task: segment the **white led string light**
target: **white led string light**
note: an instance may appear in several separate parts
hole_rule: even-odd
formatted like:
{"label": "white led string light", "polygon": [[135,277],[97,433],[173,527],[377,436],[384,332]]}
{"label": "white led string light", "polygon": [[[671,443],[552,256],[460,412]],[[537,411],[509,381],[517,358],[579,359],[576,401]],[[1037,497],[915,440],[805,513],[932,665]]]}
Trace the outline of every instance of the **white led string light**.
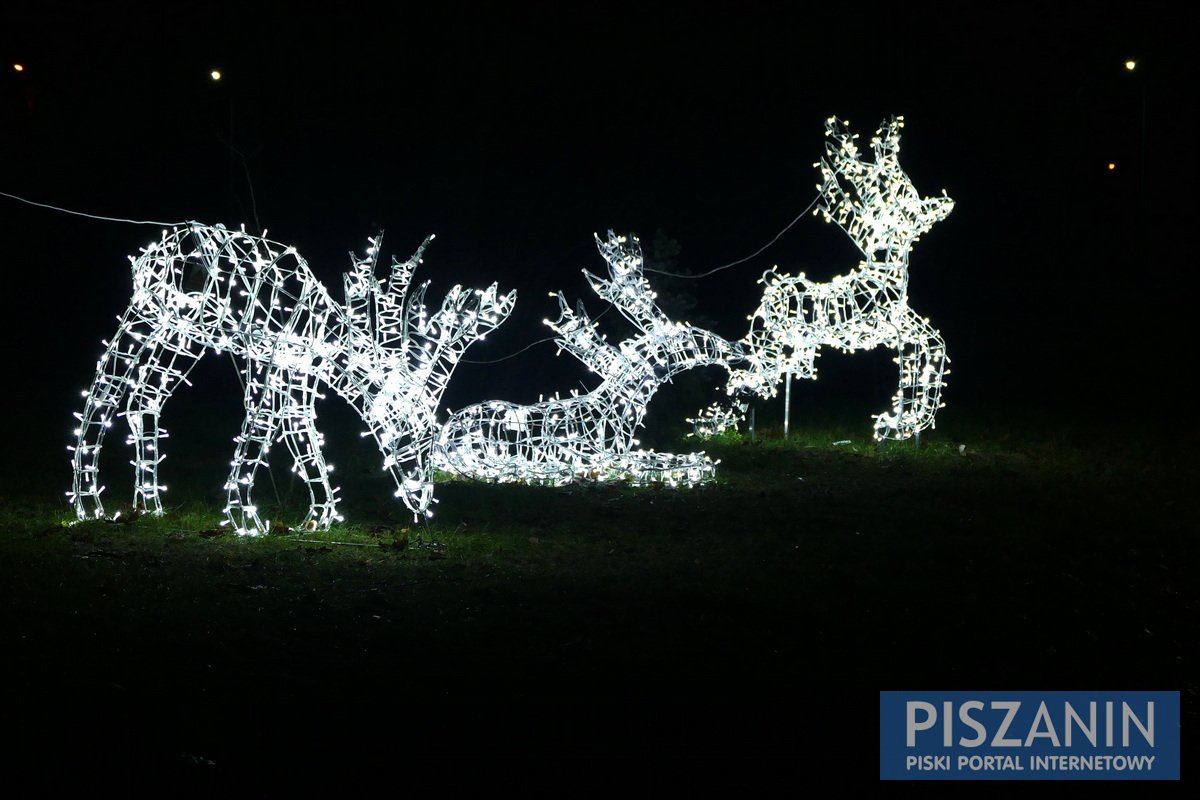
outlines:
{"label": "white led string light", "polygon": [[706,330],[670,320],[659,308],[643,270],[642,251],[635,236],[595,237],[610,279],[583,271],[591,287],[640,331],[638,335],[611,346],[580,305],[572,312],[560,291],[558,321],[546,320],[561,351],[568,351],[602,379],[593,390],[526,406],[493,400],[464,408],[439,426],[436,407],[466,349],[508,318],[517,294],[453,287],[433,314],[423,303],[428,281],[408,292],[428,239],[405,263],[394,259],[389,279],[376,279],[379,237],[344,278],[345,305],[334,302],[295,249],[238,231],[192,223],[165,232],[133,261],[134,293],[115,336],[100,360],[74,435],[72,500],[79,519],[104,517],[98,469],[104,434],[118,415],[126,417],[135,454],[134,508],[161,515],[161,409],[206,349],[242,358],[246,412],[227,483],[226,523],[241,535],[267,531],[252,498],[255,476],[275,443],[283,439],[311,496],[305,527],[323,529],[341,518],[315,422],[319,387],[329,386],[359,412],[382,451],[400,497],[416,517],[431,516],[434,467],[468,478],[559,485],[582,479],[692,485],[712,477],[716,464],[702,453],[672,454],[642,451],[636,437],[653,394],[676,374],[695,367],[720,364],[728,369],[731,404],[715,404],[691,421],[701,435],[737,427],[751,393],[773,397],[785,376],[815,378],[818,349],[828,345],[847,352],[884,346],[896,350],[900,384],[891,410],[875,416],[876,439],[907,439],[934,424],[949,360],[940,334],[907,306],[908,261],[913,243],[954,208],[949,197],[922,198],[898,163],[901,116],[884,122],[871,141],[875,160],[864,162],[845,123],[829,118],[818,213],[840,226],[866,256],[855,271],[822,284],[770,270],[759,281],[766,287],[746,338],[732,343]]}
{"label": "white led string light", "polygon": [[693,432],[686,435],[690,437],[696,436],[703,438],[708,438],[719,435],[727,430],[736,430],[744,419],[749,406],[748,400],[742,396],[738,396],[730,403],[716,402],[699,412],[696,418],[687,418],[686,422],[693,424]]}
{"label": "white led string light", "polygon": [[875,439],[907,439],[934,425],[949,360],[941,334],[909,307],[907,294],[909,254],[918,237],[949,214],[955,203],[947,196],[923,199],[897,161],[903,116],[884,121],[871,141],[874,161],[863,161],[847,124],[833,117],[826,121],[826,156],[817,164],[823,177],[821,205],[816,212],[841,227],[866,257],[854,271],[822,284],[769,269],[759,281],[766,287],[759,307],[750,318],[752,328],[743,340],[747,366],[731,370],[727,391],[734,399],[734,407],[717,403],[692,420],[698,432],[709,436],[737,425],[751,392],[764,397],[775,396],[778,384],[789,376],[815,379],[817,350],[824,345],[846,352],[886,347],[896,350],[900,381],[891,410],[874,416]]}
{"label": "white led string light", "polygon": [[703,365],[728,365],[741,359],[741,347],[703,329],[670,320],[656,305],[655,296],[643,274],[643,256],[637,237],[616,236],[610,231],[606,240],[596,237],[597,247],[608,265],[609,280],[583,270],[592,289],[620,311],[641,333],[614,346],[605,340],[580,304],[573,313],[561,292],[557,294],[560,310],[558,321],[544,321],[558,336],[556,343],[601,377],[601,383],[589,392],[525,405],[493,400],[468,407],[452,415],[442,430],[434,453],[437,468],[474,479],[559,485],[578,480],[624,480],[634,484],[694,485],[713,476],[714,462],[702,453],[670,454],[639,450],[635,434],[642,424],[648,404],[658,388],[680,372]]}
{"label": "white led string light", "polygon": [[163,487],[157,477],[165,433],[159,422],[163,406],[205,351],[229,352],[243,361],[246,414],[227,483],[226,522],[239,534],[263,533],[270,525],[259,516],[252,497],[256,471],[267,466],[271,445],[282,438],[311,494],[305,528],[323,529],[341,518],[315,421],[320,386],[328,386],[356,408],[385,455],[384,465],[398,483],[396,493],[416,516],[429,514],[433,485],[430,452],[437,430],[436,409],[454,368],[469,345],[481,339],[509,316],[516,294],[500,295],[495,284],[483,291],[454,286],[432,314],[423,302],[428,281],[409,293],[411,279],[429,239],[405,263],[394,260],[388,280],[374,277],[381,241],[377,237],[345,277],[345,306],[333,301],[295,249],[238,231],[195,224],[165,232],[132,261],[134,292],[113,339],[101,357],[75,433],[73,491],[68,493],[79,519],[104,517],[98,471],[104,434],[118,415],[126,417],[135,454],[134,508],[161,515]]}

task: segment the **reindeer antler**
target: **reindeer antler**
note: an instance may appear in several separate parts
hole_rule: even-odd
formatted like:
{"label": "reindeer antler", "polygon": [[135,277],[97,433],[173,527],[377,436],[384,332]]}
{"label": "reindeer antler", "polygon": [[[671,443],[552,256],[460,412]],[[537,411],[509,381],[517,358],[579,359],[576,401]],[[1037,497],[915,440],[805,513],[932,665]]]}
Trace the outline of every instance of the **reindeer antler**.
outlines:
{"label": "reindeer antler", "polygon": [[425,281],[412,289],[412,278],[434,236],[427,237],[411,257],[402,262],[393,257],[390,277],[382,282],[375,277],[383,234],[368,238],[369,245],[363,257],[352,254],[352,269],[344,276],[345,296],[351,327],[366,338],[376,356],[401,353],[405,356],[398,365],[414,373],[423,372],[442,357],[452,367],[471,343],[483,337],[507,318],[515,303],[516,294],[500,295],[495,282],[487,290],[469,290],[455,284],[446,294],[440,310],[430,315],[424,298],[431,282]]}
{"label": "reindeer antler", "polygon": [[596,324],[590,319],[582,302],[578,302],[575,311],[571,310],[564,295],[560,292],[555,295],[559,301],[560,315],[558,321],[542,320],[545,324],[560,337],[554,340],[559,349],[568,351],[592,371],[601,375],[609,374],[613,362],[618,359],[627,359],[618,348],[608,343],[603,335],[597,331]]}
{"label": "reindeer antler", "polygon": [[383,241],[383,231],[368,240],[368,246],[363,257],[351,252],[352,268],[344,275],[344,289],[346,304],[353,326],[368,337],[375,347],[388,348],[402,345],[404,326],[402,322],[406,308],[412,305],[409,290],[413,274],[422,261],[423,253],[435,236],[431,235],[425,239],[410,258],[402,262],[393,257],[390,277],[381,281],[375,276]]}
{"label": "reindeer antler", "polygon": [[847,124],[833,116],[826,121],[826,154],[816,166],[821,169],[823,202],[819,211],[827,221],[835,221],[870,259],[895,262],[905,260],[911,244],[953,210],[953,201],[946,196],[924,199],[898,163],[900,132],[904,123],[901,115],[882,122],[871,141],[874,162],[864,162]]}
{"label": "reindeer antler", "polygon": [[639,240],[635,235],[619,236],[609,230],[606,241],[594,234],[598,250],[607,263],[611,280],[605,280],[585,269],[583,273],[592,289],[601,297],[614,305],[633,324],[644,332],[674,324],[658,307],[655,302],[656,294],[643,275],[643,256]]}
{"label": "reindeer antler", "polygon": [[351,268],[343,277],[343,285],[345,302],[351,321],[354,327],[368,334],[374,329],[374,301],[379,291],[379,283],[374,274],[383,237],[382,230],[376,237],[368,237],[368,246],[362,258],[353,252],[350,253],[352,264]]}
{"label": "reindeer antler", "polygon": [[[422,261],[423,253],[436,236],[431,234],[420,245],[410,258],[402,262],[393,256],[390,277],[380,285],[377,297],[376,314],[376,333],[379,344],[384,348],[402,346],[406,326],[401,324],[405,313],[406,305],[411,307],[409,291],[413,274]],[[428,281],[417,291],[422,297]]]}

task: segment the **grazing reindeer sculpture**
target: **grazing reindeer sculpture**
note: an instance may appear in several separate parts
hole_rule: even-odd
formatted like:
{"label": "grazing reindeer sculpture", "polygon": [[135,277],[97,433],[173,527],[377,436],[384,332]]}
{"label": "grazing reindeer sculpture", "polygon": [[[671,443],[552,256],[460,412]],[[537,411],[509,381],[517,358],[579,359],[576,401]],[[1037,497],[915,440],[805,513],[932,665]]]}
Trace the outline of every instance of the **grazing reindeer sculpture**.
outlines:
{"label": "grazing reindeer sculpture", "polygon": [[[817,212],[843,229],[865,256],[858,269],[825,283],[809,282],[802,273],[795,277],[769,270],[760,281],[766,288],[744,343],[748,368],[731,370],[727,391],[743,409],[750,392],[772,397],[787,374],[815,379],[818,347],[831,346],[847,352],[884,346],[898,351],[899,385],[891,411],[875,415],[875,439],[906,439],[934,424],[949,360],[941,334],[909,307],[907,293],[909,252],[919,236],[948,215],[955,205],[949,197],[922,198],[898,162],[901,116],[884,121],[871,141],[875,161],[864,162],[845,123],[831,117],[826,123],[826,156],[818,165],[823,176],[822,203]],[[705,412],[710,433],[729,426],[732,417],[718,407]]]}
{"label": "grazing reindeer sculpture", "polygon": [[500,295],[495,284],[483,291],[453,287],[432,315],[423,303],[428,281],[409,294],[411,279],[430,237],[407,262],[393,261],[389,280],[374,277],[381,240],[377,237],[345,277],[345,306],[335,303],[294,248],[225,228],[195,224],[167,232],[132,261],[134,292],[114,337],[100,360],[75,433],[73,491],[69,493],[79,519],[104,516],[97,466],[104,434],[115,416],[126,416],[135,453],[134,508],[162,514],[158,468],[165,431],[159,423],[164,404],[207,349],[243,358],[246,414],[227,483],[226,521],[241,535],[266,531],[251,497],[257,468],[267,466],[270,446],[282,437],[311,493],[306,528],[324,528],[338,519],[336,489],[331,486],[315,421],[319,384],[330,386],[358,411],[385,455],[385,466],[397,481],[397,493],[414,515],[427,514],[432,497],[430,450],[436,431],[436,408],[453,370],[467,347],[500,324],[511,311],[516,294]]}
{"label": "grazing reindeer sculpture", "polygon": [[642,252],[636,237],[615,236],[610,230],[606,241],[596,237],[597,247],[608,265],[610,280],[583,271],[591,287],[601,297],[611,303],[642,333],[615,346],[606,343],[580,303],[574,313],[559,292],[560,319],[545,322],[559,337],[555,341],[603,379],[591,392],[525,406],[494,400],[465,408],[452,415],[443,427],[435,451],[435,463],[440,469],[477,479],[562,484],[581,478],[597,480],[623,479],[635,483],[694,484],[712,476],[715,464],[701,453],[676,455],[635,450],[637,429],[642,425],[648,403],[659,387],[677,373],[702,365],[727,365],[740,360],[741,348],[710,332],[668,319],[655,302],[655,295],[643,274]]}

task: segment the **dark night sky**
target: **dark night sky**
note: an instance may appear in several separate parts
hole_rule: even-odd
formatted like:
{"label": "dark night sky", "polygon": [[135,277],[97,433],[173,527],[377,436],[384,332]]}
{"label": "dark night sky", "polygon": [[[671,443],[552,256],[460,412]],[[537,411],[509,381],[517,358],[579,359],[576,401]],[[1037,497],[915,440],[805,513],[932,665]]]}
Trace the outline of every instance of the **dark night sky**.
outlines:
{"label": "dark night sky", "polygon": [[[484,11],[472,4],[252,4],[217,2],[140,4],[8,2],[1,13],[0,191],[109,216],[255,225],[254,211],[273,239],[294,243],[337,297],[347,252],[379,226],[387,229],[387,250],[405,255],[430,231],[439,234],[424,267],[434,298],[454,282],[518,288],[518,312],[472,357],[499,357],[545,335],[546,293],[559,287],[597,313],[603,308],[579,276],[580,267],[602,268],[589,236],[608,227],[638,232],[647,243],[659,228],[682,244],[681,267],[699,272],[758,250],[811,201],[826,117],[837,113],[865,135],[892,112],[907,116],[902,163],[926,195],[947,188],[958,208],[916,246],[911,271],[911,301],[943,331],[956,364],[947,402],[972,407],[1045,406],[1045,410],[1135,404],[1149,380],[1169,396],[1180,360],[1170,339],[1186,329],[1181,317],[1193,268],[1186,240],[1192,210],[1194,74],[1182,4],[1130,4],[1119,16],[1080,4],[1045,3],[980,10],[973,4],[840,5],[762,4],[519,4]],[[6,314],[39,326],[17,336],[16,371],[54,414],[72,404],[130,291],[126,258],[158,230],[64,216],[1,199]],[[756,278],[771,264],[824,277],[853,268],[858,256],[836,229],[809,217],[759,258],[699,283],[698,309],[724,336],[739,337],[756,302]],[[497,367],[463,367],[448,399],[518,398],[570,387],[545,345]],[[1122,378],[1100,373],[1145,346],[1163,351]],[[1131,56],[1142,64],[1132,75],[1121,66]],[[53,341],[24,346],[43,330]]]}

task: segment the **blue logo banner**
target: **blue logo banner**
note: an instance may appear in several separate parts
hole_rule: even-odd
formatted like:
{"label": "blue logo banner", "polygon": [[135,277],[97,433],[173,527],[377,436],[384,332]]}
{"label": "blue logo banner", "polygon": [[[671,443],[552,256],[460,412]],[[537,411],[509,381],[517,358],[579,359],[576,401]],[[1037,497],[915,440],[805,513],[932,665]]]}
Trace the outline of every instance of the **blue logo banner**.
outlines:
{"label": "blue logo banner", "polygon": [[946,692],[880,691],[880,780],[1099,780],[1178,780],[1180,776],[1180,692],[1009,692]]}

